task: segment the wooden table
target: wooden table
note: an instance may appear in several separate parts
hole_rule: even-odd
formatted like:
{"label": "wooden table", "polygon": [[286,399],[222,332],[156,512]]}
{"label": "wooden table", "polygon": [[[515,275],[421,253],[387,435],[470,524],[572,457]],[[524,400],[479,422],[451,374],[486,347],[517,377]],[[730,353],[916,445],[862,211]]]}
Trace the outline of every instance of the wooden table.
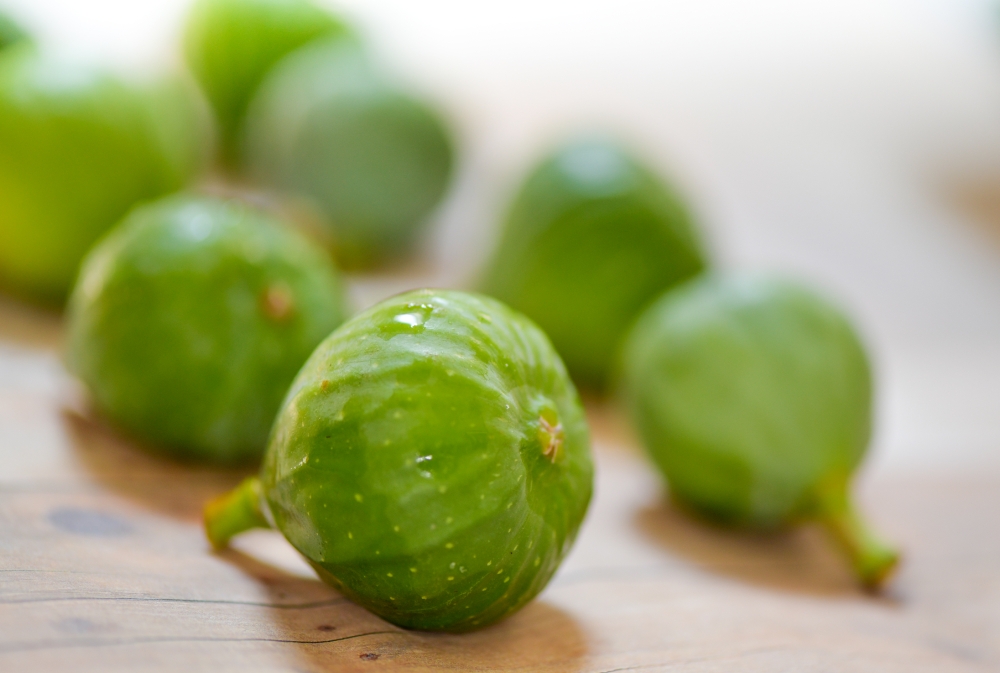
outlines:
{"label": "wooden table", "polygon": [[797,671],[1000,671],[1000,474],[939,475],[921,473],[880,475],[864,484],[863,501],[877,525],[906,548],[905,564],[889,591],[880,598],[860,593],[818,530],[805,528],[770,537],[731,534],[691,520],[671,507],[616,412],[602,406],[591,407],[599,472],[595,500],[574,551],[542,597],[501,624],[467,636],[415,633],[398,629],[348,602],[318,580],[277,533],[259,532],[244,536],[230,552],[212,554],[198,524],[202,502],[236,483],[241,474],[177,465],[143,452],[80,412],[72,385],[58,363],[59,319],[0,300],[0,671],[340,671]]}

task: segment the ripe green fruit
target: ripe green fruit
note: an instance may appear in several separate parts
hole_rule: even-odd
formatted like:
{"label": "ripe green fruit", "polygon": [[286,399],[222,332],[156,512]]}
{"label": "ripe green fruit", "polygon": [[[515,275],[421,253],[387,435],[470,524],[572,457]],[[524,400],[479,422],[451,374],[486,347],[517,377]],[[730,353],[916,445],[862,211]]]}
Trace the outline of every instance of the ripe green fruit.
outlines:
{"label": "ripe green fruit", "polygon": [[69,290],[85,252],[98,237],[123,217],[134,204],[179,189],[199,166],[197,148],[205,136],[195,113],[186,116],[177,111],[194,110],[194,102],[175,99],[191,92],[181,88],[162,87],[155,92],[125,82],[108,73],[55,61],[28,47],[17,46],[0,57],[0,282],[16,291],[41,300],[61,301]]}
{"label": "ripe green fruit", "polygon": [[187,61],[214,108],[221,131],[223,150],[228,160],[236,159],[239,133],[248,103],[270,68],[287,54],[318,37],[346,36],[351,32],[344,23],[307,0],[198,0],[192,9],[186,26],[185,49]]}
{"label": "ripe green fruit", "polygon": [[537,167],[524,183],[507,218],[501,239],[485,281],[484,290],[534,319],[550,337],[578,383],[604,388],[620,339],[639,311],[662,291],[701,271],[707,264],[690,217],[674,194],[652,173],[615,144],[600,139],[581,139],[564,145]]}
{"label": "ripe green fruit", "polygon": [[640,316],[624,348],[624,388],[635,421],[649,453],[665,475],[675,498],[704,514],[729,524],[771,529],[802,518],[822,521],[846,551],[860,580],[871,588],[883,582],[897,562],[897,553],[875,537],[857,514],[848,491],[850,479],[868,447],[871,426],[872,384],[867,357],[851,325],[839,311],[814,294],[793,283],[763,276],[738,275],[699,279],[667,293]]}
{"label": "ripe green fruit", "polygon": [[396,88],[377,71],[356,45],[340,42],[312,44],[289,56],[272,71],[252,103],[247,117],[245,147],[250,172],[264,183],[287,189],[311,200],[325,218],[338,260],[347,267],[367,267],[409,250],[447,189],[453,162],[452,144],[442,120],[427,105]]}
{"label": "ripe green fruit", "polygon": [[352,319],[323,342],[297,376],[276,422],[259,479],[253,479],[206,507],[206,528],[213,545],[224,546],[232,535],[255,526],[275,525],[328,583],[383,618],[410,629],[468,631],[501,619],[526,603],[545,586],[572,545],[591,496],[593,472],[586,421],[578,396],[559,358],[544,334],[528,319],[490,298],[460,292],[423,290],[391,298]]}
{"label": "ripe green fruit", "polygon": [[264,214],[236,204],[208,198],[174,197],[136,209],[88,254],[70,303],[68,360],[72,371],[88,386],[97,408],[128,432],[176,456],[228,463],[256,458],[263,452],[271,424],[292,379],[318,343],[344,320],[346,311],[339,276],[325,253],[300,235]]}

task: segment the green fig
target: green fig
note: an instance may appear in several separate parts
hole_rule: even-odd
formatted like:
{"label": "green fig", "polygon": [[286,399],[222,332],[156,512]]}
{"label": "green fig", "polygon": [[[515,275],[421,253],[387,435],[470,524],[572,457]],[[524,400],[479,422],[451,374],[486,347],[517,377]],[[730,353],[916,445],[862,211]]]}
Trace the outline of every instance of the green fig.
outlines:
{"label": "green fig", "polygon": [[378,72],[357,45],[334,41],[312,43],[289,56],[271,72],[251,105],[246,124],[245,150],[250,173],[263,183],[285,189],[311,200],[327,224],[337,259],[348,268],[366,268],[410,250],[448,187],[453,165],[453,145],[442,119],[426,104],[397,88]]}
{"label": "green fig", "polygon": [[135,209],[91,251],[84,264],[69,306],[68,360],[71,371],[87,386],[97,409],[130,434],[173,456],[216,462],[236,462],[259,458],[265,447],[271,424],[292,379],[315,347],[346,318],[343,286],[326,252],[280,222],[237,203],[202,197],[176,196]]}
{"label": "green fig", "polygon": [[526,318],[491,298],[461,292],[422,290],[388,299],[344,324],[318,347],[296,378],[276,420],[261,474],[206,507],[206,532],[215,546],[224,546],[233,535],[251,527],[275,526],[317,571],[320,577],[356,602],[389,621],[410,629],[463,631],[479,628],[511,614],[541,591],[571,547],[590,500],[593,474],[588,429],[580,401],[561,361],[542,331]]}
{"label": "green fig", "polygon": [[0,12],[0,51],[4,50],[8,47],[18,43],[30,41],[30,36],[10,17]]}
{"label": "green fig", "polygon": [[184,96],[183,89],[153,93],[147,88],[127,83],[109,73],[59,61],[36,52],[35,48],[15,46],[0,57],[0,283],[26,296],[49,302],[61,302],[69,290],[84,255],[91,245],[140,201],[156,198],[181,187],[199,167],[195,150],[184,149],[204,138],[194,115],[177,117],[170,111],[185,108],[189,102],[170,103],[170,96]]}
{"label": "green fig", "polygon": [[517,196],[506,219],[500,242],[485,279],[484,290],[532,318],[548,333],[577,383],[597,389],[604,389],[622,335],[642,308],[666,289],[702,271],[707,263],[690,217],[678,198],[650,171],[612,142],[596,138],[579,138],[560,147],[532,171]]}
{"label": "green fig", "polygon": [[851,477],[867,450],[872,425],[872,379],[865,351],[849,321],[834,306],[796,283],[757,274],[701,278],[664,294],[641,315],[623,347],[623,388],[637,427],[649,453],[667,479],[673,497],[698,512],[728,524],[769,530],[804,518],[822,522],[846,552],[860,581],[868,587],[878,587],[894,569],[899,555],[868,528],[853,504],[849,491]]}
{"label": "green fig", "polygon": [[203,88],[214,110],[219,124],[224,156],[230,162],[237,159],[239,133],[249,101],[271,67],[290,52],[319,37],[349,36],[352,32],[344,23],[308,0],[198,0],[191,9],[186,28],[184,45],[187,62]]}

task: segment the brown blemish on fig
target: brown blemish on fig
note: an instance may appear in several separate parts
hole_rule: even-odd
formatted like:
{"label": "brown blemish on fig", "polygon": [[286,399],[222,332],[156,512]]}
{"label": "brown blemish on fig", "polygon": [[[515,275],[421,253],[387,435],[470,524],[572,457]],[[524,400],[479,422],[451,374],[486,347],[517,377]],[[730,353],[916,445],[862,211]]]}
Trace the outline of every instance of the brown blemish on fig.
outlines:
{"label": "brown blemish on fig", "polygon": [[269,286],[265,291],[262,298],[262,305],[264,313],[270,318],[277,321],[282,321],[288,319],[294,313],[295,307],[294,297],[289,287],[283,283],[277,283]]}

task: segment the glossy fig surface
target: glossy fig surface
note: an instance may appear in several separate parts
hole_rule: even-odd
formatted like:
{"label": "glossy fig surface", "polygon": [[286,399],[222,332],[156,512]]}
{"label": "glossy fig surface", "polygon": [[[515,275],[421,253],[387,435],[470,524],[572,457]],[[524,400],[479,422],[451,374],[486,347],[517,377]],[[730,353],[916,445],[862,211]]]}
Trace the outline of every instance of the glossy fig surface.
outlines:
{"label": "glossy fig surface", "polygon": [[562,145],[533,170],[521,188],[504,223],[501,239],[484,282],[484,290],[532,318],[548,333],[577,383],[599,390],[605,387],[622,335],[641,309],[667,288],[702,271],[707,262],[693,222],[682,202],[659,178],[614,141],[586,136]]}
{"label": "glossy fig surface", "polygon": [[86,384],[97,408],[127,432],[177,457],[219,462],[254,460],[262,455],[272,422],[293,377],[317,345],[347,317],[339,274],[323,250],[269,216],[238,204],[209,198],[177,196],[136,209],[89,253],[70,303],[68,360],[71,370]]}
{"label": "glossy fig surface", "polygon": [[853,506],[849,492],[851,477],[867,450],[872,424],[872,378],[867,355],[851,324],[835,306],[797,283],[758,274],[700,278],[665,294],[641,315],[624,348],[624,390],[645,446],[668,480],[673,497],[723,523],[771,529],[801,519],[816,519],[826,525],[849,555],[860,581],[872,587],[881,583],[896,564],[897,553],[871,533]]}
{"label": "glossy fig surface", "polygon": [[260,476],[206,508],[208,538],[220,546],[241,529],[273,523],[329,583],[360,604],[393,623],[415,629],[461,631],[483,627],[519,609],[545,586],[570,548],[589,504],[593,474],[587,425],[578,396],[549,340],[531,321],[491,298],[461,292],[424,290],[396,296],[353,318],[322,343],[297,376],[276,422]]}

